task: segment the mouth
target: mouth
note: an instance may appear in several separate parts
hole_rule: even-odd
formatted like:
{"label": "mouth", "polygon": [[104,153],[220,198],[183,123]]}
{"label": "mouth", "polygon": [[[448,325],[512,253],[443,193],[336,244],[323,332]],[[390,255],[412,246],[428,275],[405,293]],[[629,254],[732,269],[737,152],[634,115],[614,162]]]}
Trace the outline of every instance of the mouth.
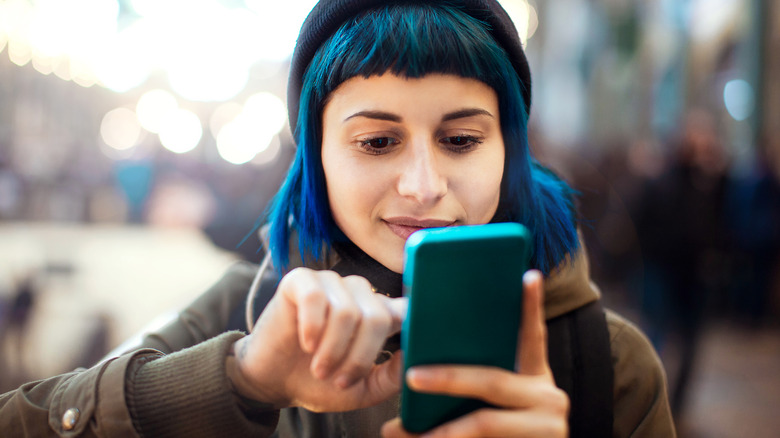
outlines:
{"label": "mouth", "polygon": [[407,217],[391,217],[383,220],[390,230],[404,240],[408,239],[411,234],[419,230],[427,228],[435,228],[455,225],[455,221],[450,220],[432,219],[419,219]]}

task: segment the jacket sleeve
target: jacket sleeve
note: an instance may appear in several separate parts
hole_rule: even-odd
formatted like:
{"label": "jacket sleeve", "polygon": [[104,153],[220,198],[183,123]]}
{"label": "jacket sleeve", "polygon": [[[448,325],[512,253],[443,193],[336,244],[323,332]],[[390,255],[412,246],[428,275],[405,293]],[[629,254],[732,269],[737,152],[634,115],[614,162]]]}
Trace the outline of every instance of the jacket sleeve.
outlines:
{"label": "jacket sleeve", "polygon": [[79,370],[47,379],[28,383],[14,390],[0,396],[0,429],[6,437],[27,437],[50,436],[74,437],[79,436],[137,436],[132,428],[125,401],[125,371],[130,363],[140,358],[157,354],[152,350],[140,350],[133,353],[103,362],[87,370]]}
{"label": "jacket sleeve", "polygon": [[617,438],[676,437],[676,432],[669,405],[665,373],[661,362],[650,342],[637,327],[608,310],[607,319],[610,336],[614,374],[614,419],[613,436]]}
{"label": "jacket sleeve", "polygon": [[106,360],[93,367],[26,384],[16,390],[0,395],[0,429],[5,437],[59,436],[66,437],[147,436],[164,437],[185,436],[192,437],[225,436],[268,436],[275,430],[279,411],[256,411],[249,414],[240,409],[225,373],[225,360],[228,350],[243,334],[239,332],[222,333],[231,309],[231,301],[245,296],[253,271],[250,264],[237,264],[220,281],[159,332],[147,336],[140,347],[117,357]]}

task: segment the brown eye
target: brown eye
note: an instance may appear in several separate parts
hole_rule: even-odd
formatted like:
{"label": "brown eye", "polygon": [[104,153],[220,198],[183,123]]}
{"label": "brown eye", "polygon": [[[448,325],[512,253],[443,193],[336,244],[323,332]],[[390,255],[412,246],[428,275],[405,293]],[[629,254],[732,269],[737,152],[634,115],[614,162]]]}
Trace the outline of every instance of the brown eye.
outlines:
{"label": "brown eye", "polygon": [[362,141],[363,146],[376,149],[382,149],[388,146],[393,143],[392,139],[388,137],[381,137],[369,139]]}
{"label": "brown eye", "polygon": [[444,143],[446,147],[454,152],[467,152],[474,148],[479,144],[483,142],[483,139],[477,137],[471,136],[455,136],[447,137],[442,139],[442,143]]}
{"label": "brown eye", "polygon": [[377,155],[386,153],[392,150],[391,146],[398,143],[399,141],[392,137],[374,137],[372,138],[367,138],[357,141],[357,146],[362,150],[368,153]]}
{"label": "brown eye", "polygon": [[450,137],[449,140],[450,144],[454,145],[455,146],[464,146],[468,144],[473,141],[473,137],[460,136],[456,136],[454,137]]}

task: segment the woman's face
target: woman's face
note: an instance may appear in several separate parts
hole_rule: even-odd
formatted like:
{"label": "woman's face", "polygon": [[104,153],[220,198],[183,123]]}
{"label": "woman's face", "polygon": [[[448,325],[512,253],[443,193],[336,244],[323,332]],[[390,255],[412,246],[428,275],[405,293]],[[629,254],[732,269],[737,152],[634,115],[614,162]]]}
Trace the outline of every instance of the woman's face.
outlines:
{"label": "woman's face", "polygon": [[381,76],[355,77],[341,84],[330,96],[322,115],[323,132],[322,157],[330,206],[335,222],[348,238],[374,259],[395,272],[402,272],[404,243],[411,233],[422,228],[487,223],[493,216],[498,206],[504,162],[504,145],[500,127],[497,95],[493,89],[481,82],[452,75],[431,74],[419,79],[408,79],[387,73]]}

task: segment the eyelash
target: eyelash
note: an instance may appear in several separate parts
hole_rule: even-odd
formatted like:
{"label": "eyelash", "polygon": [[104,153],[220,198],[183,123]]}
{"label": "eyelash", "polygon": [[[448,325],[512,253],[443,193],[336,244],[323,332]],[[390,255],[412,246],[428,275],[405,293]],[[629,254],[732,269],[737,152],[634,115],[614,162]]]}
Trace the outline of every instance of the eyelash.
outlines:
{"label": "eyelash", "polygon": [[[485,140],[479,137],[468,135],[457,135],[455,136],[444,137],[441,141],[449,151],[455,154],[461,154],[471,151]],[[399,142],[396,138],[379,136],[358,140],[358,147],[367,152],[376,155],[387,153],[387,148]],[[377,147],[370,144],[373,142],[384,140],[388,140],[384,146]],[[453,139],[458,139],[465,140],[465,144],[461,145],[453,145]]]}

